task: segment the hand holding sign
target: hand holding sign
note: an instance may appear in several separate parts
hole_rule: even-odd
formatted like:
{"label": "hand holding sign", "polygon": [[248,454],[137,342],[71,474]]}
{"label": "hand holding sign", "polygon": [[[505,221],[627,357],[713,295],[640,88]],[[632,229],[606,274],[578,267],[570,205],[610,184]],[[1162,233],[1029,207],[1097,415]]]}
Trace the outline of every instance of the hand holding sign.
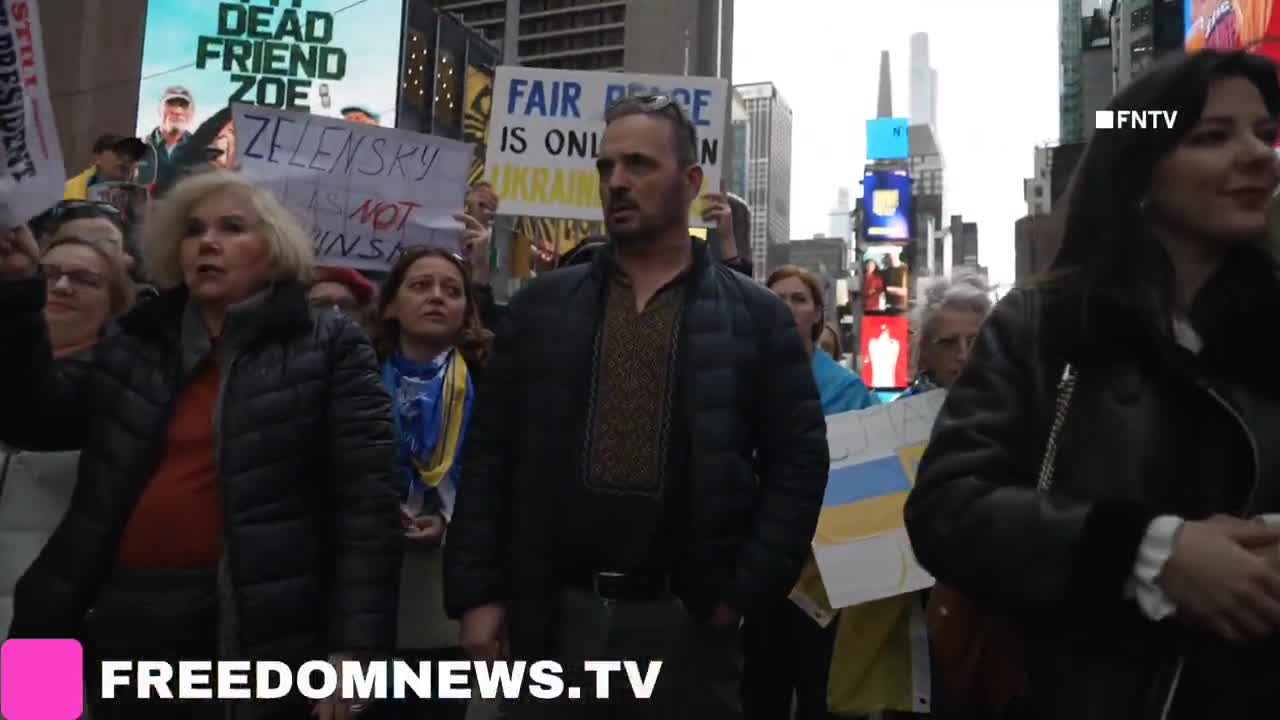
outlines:
{"label": "hand holding sign", "polygon": [[30,278],[35,275],[39,255],[38,248],[32,234],[26,225],[21,225],[0,237],[0,281],[10,281]]}
{"label": "hand holding sign", "polygon": [[489,250],[491,239],[491,231],[473,217],[463,212],[452,216],[464,225],[464,231],[461,244],[463,257],[467,259],[471,266],[473,275],[472,281],[482,284],[487,284],[489,277]]}

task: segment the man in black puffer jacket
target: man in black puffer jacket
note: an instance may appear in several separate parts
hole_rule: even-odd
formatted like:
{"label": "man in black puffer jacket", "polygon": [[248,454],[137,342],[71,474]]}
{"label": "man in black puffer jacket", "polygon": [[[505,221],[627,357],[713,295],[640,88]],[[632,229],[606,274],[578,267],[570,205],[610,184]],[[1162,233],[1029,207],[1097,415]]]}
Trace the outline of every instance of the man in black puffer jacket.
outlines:
{"label": "man in black puffer jacket", "polygon": [[[504,626],[516,656],[554,656],[566,662],[567,684],[592,694],[596,684],[573,673],[580,659],[655,658],[664,660],[655,696],[641,705],[646,717],[715,717],[730,713],[713,685],[724,683],[726,695],[736,695],[732,674],[719,675],[742,615],[785,596],[799,575],[814,533],[829,464],[824,418],[810,364],[788,309],[765,288],[711,258],[708,248],[687,235],[689,209],[702,184],[692,124],[667,97],[630,99],[611,110],[598,162],[610,241],[588,263],[557,270],[531,284],[509,304],[469,431],[462,481],[445,551],[447,605],[463,623],[463,642],[475,657],[495,657]],[[512,717],[555,717],[556,709],[520,702],[509,708]],[[615,680],[610,696],[625,702],[631,694]]]}

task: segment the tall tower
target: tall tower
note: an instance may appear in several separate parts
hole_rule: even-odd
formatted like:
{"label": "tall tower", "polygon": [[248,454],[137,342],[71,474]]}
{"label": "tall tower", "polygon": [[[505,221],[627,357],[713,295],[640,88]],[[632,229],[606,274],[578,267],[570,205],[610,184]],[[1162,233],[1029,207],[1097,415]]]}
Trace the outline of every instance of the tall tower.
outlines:
{"label": "tall tower", "polygon": [[937,74],[930,64],[929,51],[929,38],[927,33],[914,33],[910,40],[910,101],[909,116],[911,125],[928,125],[936,131],[937,125],[936,113],[937,101]]}
{"label": "tall tower", "polygon": [[879,75],[879,89],[877,111],[877,118],[886,118],[893,117],[892,106],[892,90],[890,70],[890,56],[888,51],[882,51],[881,55]]}

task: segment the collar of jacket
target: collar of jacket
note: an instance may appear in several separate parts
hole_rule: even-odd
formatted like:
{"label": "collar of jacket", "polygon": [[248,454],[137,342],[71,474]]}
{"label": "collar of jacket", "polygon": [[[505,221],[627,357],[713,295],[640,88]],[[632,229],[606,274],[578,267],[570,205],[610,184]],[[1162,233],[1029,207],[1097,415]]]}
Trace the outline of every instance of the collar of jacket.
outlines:
{"label": "collar of jacket", "polygon": [[[610,240],[595,253],[591,261],[590,274],[596,282],[603,286],[614,266],[616,251],[616,242]],[[690,277],[700,278],[711,265],[710,253],[705,243],[700,242],[691,235],[689,239],[692,246],[693,265],[690,271]]]}
{"label": "collar of jacket", "polygon": [[[248,342],[265,337],[294,334],[303,331],[310,326],[311,318],[305,287],[299,283],[289,281],[275,284],[264,291],[261,297],[255,297],[231,309],[228,315],[228,328],[233,327],[238,340]],[[157,297],[142,304],[121,319],[120,326],[125,332],[152,339],[181,338],[184,318],[189,298],[189,292],[185,284],[160,292]]]}
{"label": "collar of jacket", "polygon": [[[1280,312],[1280,276],[1277,264],[1265,251],[1247,249],[1234,252],[1203,288],[1192,310],[1193,322],[1205,345],[1199,356],[1201,366],[1217,374],[1280,387],[1280,374],[1275,370],[1280,361],[1280,336],[1270,330]],[[1048,326],[1039,337],[1058,346],[1052,349],[1069,361],[1084,367],[1136,361],[1149,367],[1168,367],[1175,349],[1172,338],[1158,324],[1153,312],[1100,287],[1047,292],[1044,318]]]}

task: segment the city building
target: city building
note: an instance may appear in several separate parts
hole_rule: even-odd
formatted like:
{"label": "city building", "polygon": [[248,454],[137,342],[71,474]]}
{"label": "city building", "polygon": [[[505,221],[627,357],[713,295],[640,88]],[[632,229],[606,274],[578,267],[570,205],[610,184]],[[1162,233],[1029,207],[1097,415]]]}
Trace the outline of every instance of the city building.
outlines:
{"label": "city building", "polygon": [[91,163],[92,145],[97,137],[105,132],[132,133],[137,121],[141,67],[147,6],[147,0],[64,0],[40,3],[39,8],[50,94],[65,166],[69,176],[84,170]]}
{"label": "city building", "polygon": [[829,228],[828,237],[838,238],[844,241],[847,247],[851,247],[853,227],[852,222],[852,208],[850,204],[850,190],[846,187],[839,187],[837,193],[836,205],[829,213]]}
{"label": "city building", "polygon": [[1185,0],[1112,0],[1110,11],[1113,75],[1113,88],[1117,92],[1168,52],[1182,50],[1185,39]]}
{"label": "city building", "polygon": [[632,3],[625,0],[431,0],[431,6],[453,13],[503,49],[503,63],[550,68],[623,71],[656,74],[731,77],[734,0],[646,0]]}
{"label": "city building", "polygon": [[978,227],[976,222],[965,222],[962,215],[952,215],[950,219],[951,260],[947,269],[962,268],[980,268],[979,258]]}
{"label": "city building", "polygon": [[763,279],[771,268],[779,264],[770,260],[779,257],[773,248],[786,244],[790,236],[790,216],[792,111],[771,81],[735,86],[746,106],[750,125],[745,199],[752,212],[751,227],[751,256],[757,279]]}
{"label": "city building", "polygon": [[938,89],[937,71],[930,65],[929,52],[929,37],[927,33],[916,33],[911,36],[910,43],[910,101],[909,116],[911,125],[926,125],[936,132],[937,128],[937,101]]}
{"label": "city building", "polygon": [[745,101],[735,88],[730,93],[730,120],[728,168],[728,185],[730,193],[743,197],[747,195],[747,155],[750,142],[750,116]]}
{"label": "city building", "polygon": [[424,3],[409,3],[406,19],[402,85],[398,106],[396,123],[399,128],[457,139],[464,139],[464,119],[466,115],[465,86],[468,68],[481,68],[490,73],[501,61],[501,50],[476,29],[463,23],[454,16],[433,9]]}
{"label": "city building", "polygon": [[1027,204],[1027,214],[1015,222],[1015,280],[1022,283],[1047,269],[1061,244],[1061,224],[1066,209],[1064,199],[1071,177],[1086,147],[1083,143],[1056,145],[1047,143],[1035,148],[1033,177],[1024,180],[1024,198]]}
{"label": "city building", "polygon": [[892,106],[892,86],[890,66],[890,55],[888,51],[882,51],[879,68],[879,80],[877,100],[877,118],[888,118],[893,117]]}
{"label": "city building", "polygon": [[824,289],[824,303],[827,320],[834,323],[837,319],[836,310],[837,305],[836,294],[838,281],[847,278],[848,272],[846,243],[842,238],[817,236],[809,239],[794,239],[787,243],[788,262],[810,271],[822,281]]}
{"label": "city building", "polygon": [[1109,18],[1110,0],[1059,0],[1059,29],[1060,67],[1059,88],[1060,138],[1063,143],[1084,141],[1091,134],[1095,111],[1104,107],[1106,103],[1096,104],[1104,90],[1099,81],[1101,61],[1098,56],[1106,49],[1105,95],[1108,102],[1112,94],[1113,75],[1111,71],[1110,37],[1111,33]]}

